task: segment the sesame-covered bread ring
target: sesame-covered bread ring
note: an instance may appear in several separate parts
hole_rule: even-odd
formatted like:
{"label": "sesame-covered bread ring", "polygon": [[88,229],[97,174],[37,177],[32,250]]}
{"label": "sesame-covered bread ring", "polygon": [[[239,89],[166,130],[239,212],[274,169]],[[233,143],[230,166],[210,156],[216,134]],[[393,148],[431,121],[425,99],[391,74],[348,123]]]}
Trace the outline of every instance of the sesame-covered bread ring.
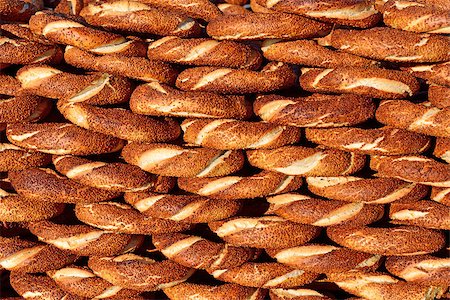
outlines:
{"label": "sesame-covered bread ring", "polygon": [[270,62],[259,71],[255,71],[243,69],[236,69],[216,67],[198,67],[187,69],[180,73],[176,82],[176,86],[182,90],[191,91],[201,91],[214,92],[228,94],[244,94],[268,92],[288,88],[294,85],[297,77],[292,68],[288,65],[281,62]]}
{"label": "sesame-covered bread ring", "polygon": [[52,103],[47,99],[38,96],[23,94],[21,94],[14,97],[6,97],[4,100],[0,95],[0,123],[30,122],[34,122],[39,120],[47,116],[50,111],[52,107]]}
{"label": "sesame-covered bread ring", "polygon": [[28,24],[9,23],[0,25],[1,30],[7,32],[8,35],[17,37],[21,39],[42,44],[49,45],[54,45],[54,43],[48,40],[44,37],[33,33],[30,29]]}
{"label": "sesame-covered bread ring", "polygon": [[439,85],[434,84],[430,84],[428,90],[428,101],[429,101],[435,106],[439,108],[441,108],[450,107],[450,87]]}
{"label": "sesame-covered bread ring", "polygon": [[65,62],[78,68],[97,71],[144,81],[149,82],[153,82],[155,81],[174,85],[178,72],[173,66],[163,62],[149,60],[143,57],[130,57],[119,55],[97,55],[71,46],[67,46],[64,53]]}
{"label": "sesame-covered bread ring", "polygon": [[216,300],[221,300],[225,299],[232,300],[265,300],[266,290],[246,287],[235,284],[226,284],[215,286],[191,283],[182,283],[169,288],[165,288],[164,292],[170,300],[187,300],[192,299],[195,297],[201,297],[201,299]]}
{"label": "sesame-covered bread ring", "polygon": [[240,149],[271,149],[294,143],[300,141],[301,132],[299,128],[288,126],[279,126],[274,124],[262,122],[251,122],[228,119],[211,120],[205,119],[185,119],[181,125],[181,127],[184,132],[183,138],[185,142],[196,145],[206,147],[223,150]]}
{"label": "sesame-covered bread ring", "polygon": [[21,83],[14,77],[4,74],[0,73],[0,95],[5,95],[14,96],[20,94],[21,87]]}
{"label": "sesame-covered bread ring", "polygon": [[135,39],[126,39],[121,35],[97,29],[73,20],[81,20],[77,18],[72,18],[67,15],[58,14],[50,11],[40,11],[30,18],[29,25],[31,31],[35,34],[43,36],[53,42],[73,46],[98,54],[118,54],[128,56],[140,56],[144,57],[146,54],[146,46],[142,41]]}
{"label": "sesame-covered bread ring", "polygon": [[189,278],[193,274],[194,270],[180,265],[169,260],[158,261],[145,257],[132,254],[124,254],[113,257],[90,257],[88,263],[89,268],[91,268],[95,274],[111,283],[115,285],[129,288],[140,291],[154,291],[170,287],[183,282]]}
{"label": "sesame-covered bread ring", "polygon": [[293,289],[269,289],[269,295],[271,300],[333,300],[328,296],[323,294],[315,290],[303,288],[295,288]]}
{"label": "sesame-covered bread ring", "polygon": [[18,70],[17,74],[17,78],[21,83],[23,88],[26,92],[49,98],[66,100],[70,102],[85,102],[89,104],[99,105],[123,103],[129,100],[132,88],[131,83],[128,79],[111,75],[106,73],[93,73],[85,75],[79,75],[65,72],[49,66],[43,65],[29,65]]}
{"label": "sesame-covered bread ring", "polygon": [[0,237],[0,267],[11,271],[15,271],[23,273],[34,273],[43,272],[54,269],[57,269],[74,262],[76,258],[76,256],[68,251],[59,249],[53,246],[42,243],[29,241],[15,237],[12,238]]}
{"label": "sesame-covered bread ring", "polygon": [[0,143],[0,172],[4,172],[8,171],[28,169],[29,168],[43,166],[47,165],[51,163],[51,156],[44,153],[31,151],[17,147],[17,146],[7,143]]}
{"label": "sesame-covered bread ring", "polygon": [[332,148],[364,154],[375,155],[397,155],[421,153],[427,150],[431,142],[429,137],[411,132],[406,130],[388,127],[384,127],[377,129],[364,129],[348,127],[341,128],[322,129],[312,128],[306,128],[306,138],[312,142]]}
{"label": "sesame-covered bread ring", "polygon": [[180,126],[176,121],[169,119],[160,119],[152,118],[136,114],[128,110],[117,108],[103,108],[81,103],[75,103],[60,100],[58,103],[58,110],[63,114],[66,119],[83,128],[97,132],[113,136],[130,141],[149,142],[147,143],[158,142],[164,142],[177,139],[181,132]]}
{"label": "sesame-covered bread ring", "polygon": [[336,127],[356,125],[374,117],[376,107],[374,103],[370,98],[354,95],[334,95],[315,94],[305,97],[285,97],[277,95],[261,95],[256,97],[256,101],[253,103],[254,111],[262,120],[272,123],[302,127]]}
{"label": "sesame-covered bread ring", "polygon": [[81,155],[102,154],[116,152],[122,149],[124,145],[124,141],[114,137],[81,128],[72,124],[64,123],[42,123],[38,124],[22,123],[15,123],[13,124],[8,124],[6,131],[7,137],[10,142],[22,148],[39,151],[45,153],[62,155],[66,154]]}
{"label": "sesame-covered bread ring", "polygon": [[387,258],[385,264],[387,270],[394,275],[404,279],[409,282],[413,282],[421,284],[440,286],[447,286],[450,281],[450,258],[441,258],[429,255],[418,255],[416,256],[392,256]]}
{"label": "sesame-covered bread ring", "polygon": [[350,223],[356,226],[361,225],[365,225],[373,223],[381,219],[384,214],[384,206],[380,205],[366,205],[360,202],[347,202],[332,200],[325,200],[313,198],[299,194],[289,193],[266,198],[270,204],[269,211],[283,218],[293,222],[323,227]]}
{"label": "sesame-covered bread ring", "polygon": [[153,6],[164,8],[168,10],[182,13],[195,19],[201,19],[209,22],[211,20],[221,15],[220,11],[215,4],[209,0],[144,0],[140,2],[144,2]]}
{"label": "sesame-covered bread ring", "polygon": [[135,165],[148,172],[165,176],[184,177],[211,177],[224,176],[238,171],[243,167],[245,158],[241,150],[219,150],[207,148],[198,148],[184,147],[168,144],[152,144],[130,143],[123,148],[122,155],[125,161],[131,164]]}
{"label": "sesame-covered bread ring", "polygon": [[252,11],[242,6],[234,4],[224,3],[219,3],[221,4],[217,4],[217,6],[221,12],[225,15],[233,15],[252,14]]}
{"label": "sesame-covered bread ring", "polygon": [[326,198],[349,202],[362,202],[368,204],[382,204],[389,203],[400,200],[419,200],[428,195],[429,187],[415,183],[411,183],[395,178],[381,177],[367,178],[347,176],[345,177],[309,177],[305,179],[308,185],[308,190],[315,194]]}
{"label": "sesame-covered bread ring", "polygon": [[277,216],[264,216],[262,217],[239,217],[218,221],[210,222],[208,225],[217,235],[229,244],[240,246],[260,248],[286,248],[304,244],[316,237],[320,232],[320,228],[309,225],[295,223]]}
{"label": "sesame-covered bread ring", "polygon": [[32,15],[38,11],[44,9],[44,4],[42,0],[33,0],[35,1],[27,0],[7,0],[0,2],[0,18],[2,21],[25,22],[27,22]]}
{"label": "sesame-covered bread ring", "polygon": [[377,227],[357,227],[350,225],[340,225],[327,228],[327,234],[330,239],[342,246],[358,251],[389,256],[406,255],[415,255],[435,252],[443,248],[446,242],[445,235],[442,231],[433,230],[420,227],[408,226],[401,226],[385,228]]}
{"label": "sesame-covered bread ring", "polygon": [[447,206],[450,206],[450,188],[447,188],[433,187],[431,191],[430,199],[437,202]]}
{"label": "sesame-covered bread ring", "polygon": [[121,193],[99,189],[83,185],[58,174],[54,171],[50,169],[31,168],[26,170],[16,171],[9,171],[8,177],[18,194],[32,201],[41,201],[57,203],[92,203],[109,200],[118,197]]}
{"label": "sesame-covered bread ring", "polygon": [[364,166],[366,161],[364,156],[359,154],[332,149],[318,148],[310,148],[299,146],[286,146],[275,149],[266,149],[246,150],[248,160],[251,165],[262,169],[281,173],[289,175],[312,176],[334,176],[349,175],[361,170]]}
{"label": "sesame-covered bread ring", "polygon": [[218,41],[211,39],[202,38],[196,39],[184,39],[173,36],[166,36],[149,44],[147,55],[150,60],[160,60],[180,64],[199,66],[216,66],[233,68],[258,69],[262,62],[261,54],[254,48],[245,44],[229,41]]}
{"label": "sesame-covered bread ring", "polygon": [[225,200],[212,199],[195,195],[180,195],[160,194],[144,192],[135,192],[133,193],[125,193],[124,200],[145,215],[152,217],[166,219],[188,223],[205,223],[230,217],[235,215],[241,207],[241,201],[235,200]]}
{"label": "sesame-covered bread ring", "polygon": [[190,228],[190,224],[163,219],[149,217],[132,208],[131,206],[114,202],[102,202],[102,203],[82,205],[84,204],[75,205],[75,213],[78,219],[84,223],[101,229],[114,231],[120,233],[149,235],[172,232],[177,232],[186,230]]}
{"label": "sesame-covered bread ring", "polygon": [[198,236],[175,233],[156,235],[152,236],[152,242],[161,253],[169,259],[178,263],[186,267],[198,269],[208,269],[208,271],[213,271],[219,269],[226,269],[239,266],[255,257],[256,250],[251,248],[238,247],[227,244],[213,242]]}
{"label": "sesame-covered bread ring", "polygon": [[257,174],[249,176],[227,176],[219,178],[178,178],[178,187],[189,192],[216,199],[248,199],[261,197],[274,194],[278,194],[292,191],[298,189],[302,184],[302,178],[295,176],[289,176],[276,172],[263,171]]}
{"label": "sesame-covered bread ring", "polygon": [[439,136],[436,140],[435,149],[434,147],[433,155],[447,162],[448,163],[450,163],[450,138],[439,138]]}
{"label": "sesame-covered bread ring", "polygon": [[438,84],[450,87],[450,62],[445,62],[447,63],[443,63],[432,65],[421,65],[405,68],[403,70],[410,72],[413,76],[427,80],[429,82]]}
{"label": "sesame-covered bread ring", "polygon": [[395,202],[390,205],[389,216],[391,220],[390,222],[394,224],[398,224],[418,226],[422,227],[435,229],[450,230],[450,207],[435,201],[425,200],[409,202]]}
{"label": "sesame-covered bread ring", "polygon": [[139,114],[158,116],[165,116],[195,118],[222,118],[245,119],[249,118],[253,113],[251,104],[244,96],[236,95],[223,95],[210,92],[183,91],[164,84],[160,84],[155,82],[138,86],[132,93],[129,104],[132,111]]}
{"label": "sesame-covered bread ring", "polygon": [[303,15],[307,17],[331,23],[355,27],[366,28],[375,26],[380,20],[381,16],[378,11],[374,8],[373,1],[367,0],[348,0],[344,1],[336,0],[309,1],[305,0],[298,1],[284,0],[257,0],[256,2],[260,5],[269,9],[281,12]]}
{"label": "sesame-covered bread ring", "polygon": [[118,234],[105,231],[85,225],[62,225],[46,221],[40,221],[38,222],[32,222],[28,224],[28,228],[33,234],[37,236],[39,240],[52,245],[62,250],[66,250],[80,256],[91,256],[98,255],[102,256],[113,255],[123,252],[132,250],[140,245],[143,240],[142,236],[135,236],[124,234]]}
{"label": "sesame-covered bread ring", "polygon": [[262,13],[254,13],[242,15],[226,15],[216,18],[207,24],[207,34],[213,38],[219,40],[258,40],[274,38],[275,39],[296,39],[307,38],[326,35],[331,29],[331,25],[305,18],[297,15],[281,13],[266,14]]}
{"label": "sesame-covered bread ring", "polygon": [[19,39],[12,39],[5,37],[0,37],[0,63],[19,64],[23,65],[37,63],[43,63],[56,64],[60,62],[62,58],[62,51],[57,45],[47,45]]}
{"label": "sesame-covered bread ring", "polygon": [[65,204],[29,200],[13,193],[9,193],[0,188],[0,222],[25,222],[49,219],[62,213],[65,207]]}
{"label": "sesame-covered bread ring", "polygon": [[338,29],[332,32],[331,43],[334,48],[357,55],[374,59],[396,62],[435,62],[446,61],[450,59],[450,40],[445,36],[426,34],[421,34],[394,29],[387,27],[378,27],[362,31]]}
{"label": "sesame-covered bread ring", "polygon": [[415,95],[419,90],[420,86],[418,81],[411,75],[406,72],[379,68],[338,67],[333,69],[303,68],[300,78],[300,84],[303,89],[312,92],[334,93],[355,94],[369,97],[387,99],[397,99]]}
{"label": "sesame-covered bread ring", "polygon": [[384,4],[383,9],[383,21],[387,26],[408,31],[449,34],[450,32],[450,16],[447,10],[437,8],[439,7],[424,4],[419,1],[391,0]]}
{"label": "sesame-covered bread ring", "polygon": [[302,40],[278,42],[277,40],[267,40],[261,47],[264,57],[270,60],[300,65],[315,67],[332,68],[341,66],[369,67],[378,64],[378,62],[340,51],[334,51],[319,45],[314,40]]}
{"label": "sesame-covered bread ring", "polygon": [[221,281],[238,284],[243,286],[263,288],[292,288],[310,283],[318,277],[319,274],[292,268],[275,262],[259,263],[248,262],[240,266],[233,268],[220,270],[216,270],[210,273],[216,278]]}

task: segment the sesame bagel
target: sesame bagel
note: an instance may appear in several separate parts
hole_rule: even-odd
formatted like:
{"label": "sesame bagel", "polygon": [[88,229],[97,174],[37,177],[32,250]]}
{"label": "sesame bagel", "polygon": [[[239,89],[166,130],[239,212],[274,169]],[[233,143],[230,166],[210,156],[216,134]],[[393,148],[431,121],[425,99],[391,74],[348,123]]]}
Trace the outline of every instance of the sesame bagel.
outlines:
{"label": "sesame bagel", "polygon": [[144,0],[140,2],[148,3],[153,6],[160,7],[166,9],[170,11],[176,11],[184,14],[192,18],[197,19],[201,19],[209,22],[211,20],[221,15],[220,11],[215,4],[208,0]]}
{"label": "sesame bagel", "polygon": [[230,300],[265,300],[266,290],[246,287],[235,284],[225,284],[214,286],[184,282],[170,288],[165,288],[164,292],[170,300],[188,300],[194,297],[200,297],[204,299],[215,300],[229,299]]}
{"label": "sesame bagel", "polygon": [[308,190],[313,193],[320,196],[331,199],[349,202],[360,202],[368,204],[383,204],[401,200],[419,200],[423,198],[428,194],[429,188],[424,185],[406,182],[400,179],[385,177],[364,178],[360,177],[347,176],[345,177],[307,177],[306,181],[308,185]]}
{"label": "sesame bagel", "polygon": [[298,189],[302,184],[302,177],[290,176],[275,172],[263,171],[257,174],[248,176],[227,176],[219,178],[178,178],[178,184],[179,188],[192,193],[216,199],[248,199],[261,197],[269,195],[284,193]]}
{"label": "sesame bagel", "polygon": [[450,107],[450,87],[433,84],[429,84],[428,95],[428,101],[429,101],[435,106],[439,108],[441,108]]}
{"label": "sesame bagel", "polygon": [[306,138],[312,142],[332,148],[364,154],[375,155],[399,155],[421,153],[425,151],[430,145],[431,141],[429,137],[405,130],[388,127],[384,127],[377,129],[365,129],[346,127],[341,128],[324,129],[310,128],[306,128]]}
{"label": "sesame bagel", "polygon": [[267,149],[250,150],[246,151],[247,157],[250,164],[255,167],[270,171],[278,172],[289,175],[310,176],[331,176],[348,175],[356,172],[362,169],[365,164],[365,156],[333,149],[314,148],[310,148],[299,146],[285,146],[274,149]]}
{"label": "sesame bagel", "polygon": [[415,95],[419,90],[420,86],[418,81],[412,76],[406,72],[379,68],[339,67],[332,69],[303,68],[300,78],[300,84],[303,89],[311,92],[355,94],[368,97],[387,99],[397,99]]}
{"label": "sesame bagel", "polygon": [[124,234],[117,234],[104,231],[85,225],[62,225],[47,221],[41,221],[37,222],[32,222],[28,224],[28,228],[33,234],[37,236],[39,240],[52,245],[62,250],[66,250],[79,256],[93,256],[97,255],[102,256],[113,255],[135,249],[143,242],[143,237]]}
{"label": "sesame bagel", "polygon": [[418,226],[422,227],[435,229],[450,230],[450,207],[435,201],[425,200],[409,202],[395,202],[390,205],[389,216],[391,220],[390,222],[394,224],[398,224]]}
{"label": "sesame bagel", "polygon": [[431,191],[431,194],[430,199],[439,203],[443,204],[447,206],[450,206],[450,188],[447,188],[433,187]]}
{"label": "sesame bagel", "polygon": [[5,172],[9,171],[20,170],[47,165],[51,163],[51,156],[47,154],[39,152],[29,151],[8,143],[0,143],[0,172]]}
{"label": "sesame bagel", "polygon": [[253,114],[251,103],[243,96],[233,95],[222,95],[210,92],[182,91],[164,84],[160,84],[156,82],[140,85],[132,93],[129,104],[132,111],[139,114],[155,116],[165,116],[195,118],[220,118],[247,119]]}
{"label": "sesame bagel", "polygon": [[112,257],[89,257],[88,267],[97,275],[102,278],[115,285],[129,288],[134,290],[143,291],[154,291],[174,286],[185,281],[193,274],[194,270],[182,266],[169,260],[158,261],[145,257],[132,254],[123,254],[123,255]]}
{"label": "sesame bagel", "polygon": [[41,201],[57,203],[92,203],[109,200],[118,197],[120,193],[112,191],[103,190],[83,185],[76,182],[65,177],[61,176],[51,169],[30,168],[25,170],[17,171],[9,171],[8,177],[18,194],[32,201]]}
{"label": "sesame bagel", "polygon": [[6,131],[7,137],[9,141],[19,147],[46,153],[64,155],[64,154],[83,155],[100,154],[116,152],[122,149],[124,145],[124,141],[114,137],[90,131],[68,123],[42,123],[38,124],[22,123],[16,123],[14,124],[8,124]]}
{"label": "sesame bagel", "polygon": [[75,213],[78,219],[84,223],[98,228],[119,233],[151,235],[155,234],[182,231],[189,229],[190,225],[186,223],[183,223],[170,220],[148,217],[128,205],[114,202],[102,202],[104,203],[92,204],[80,204],[75,207]]}
{"label": "sesame bagel", "polygon": [[421,65],[405,68],[402,69],[410,72],[413,76],[427,80],[429,82],[438,84],[450,87],[450,62],[445,62],[447,63],[443,63],[432,65]]}
{"label": "sesame bagel", "polygon": [[349,225],[327,227],[327,234],[330,239],[342,246],[358,251],[375,254],[390,256],[395,256],[416,255],[436,252],[445,246],[445,234],[441,231],[411,226],[401,226],[385,228],[379,227],[357,227]]}
{"label": "sesame bagel", "polygon": [[156,248],[160,252],[169,259],[177,263],[186,267],[198,269],[207,269],[210,271],[221,269],[231,268],[239,266],[246,262],[255,258],[256,250],[249,248],[237,247],[222,243],[216,243],[200,237],[178,233],[172,233],[168,234],[161,234],[152,236],[152,241]]}
{"label": "sesame bagel", "polygon": [[105,108],[97,107],[82,103],[77,103],[62,101],[58,101],[58,109],[66,119],[83,128],[97,132],[113,136],[129,141],[150,142],[164,142],[174,140],[180,135],[181,131],[179,124],[171,119],[159,119],[143,116],[124,109],[116,108]]}
{"label": "sesame bagel", "polygon": [[290,66],[281,62],[270,62],[259,71],[255,71],[243,69],[236,69],[216,67],[198,67],[187,69],[180,73],[176,82],[176,86],[183,90],[190,91],[213,92],[227,94],[243,94],[268,92],[288,88],[295,85],[296,75]]}
{"label": "sesame bagel", "polygon": [[211,222],[208,224],[210,228],[214,232],[227,243],[238,246],[261,248],[286,248],[304,244],[317,236],[320,232],[320,228],[304,224],[300,224],[292,222],[277,216],[264,216],[262,217],[239,217],[218,221]]}
{"label": "sesame bagel", "polygon": [[207,148],[198,148],[184,147],[168,144],[152,144],[130,143],[123,148],[122,155],[125,161],[131,164],[135,165],[148,172],[165,176],[184,177],[209,177],[224,176],[240,170],[244,164],[244,154],[239,150],[218,150]]}
{"label": "sesame bagel", "polygon": [[302,127],[336,127],[356,125],[374,117],[376,107],[370,98],[354,95],[332,95],[315,94],[305,97],[285,97],[277,95],[261,95],[256,97],[256,101],[253,104],[254,112],[264,121],[272,123]]}
{"label": "sesame bagel", "polygon": [[224,200],[212,199],[205,197],[194,195],[180,195],[160,194],[144,192],[137,192],[133,193],[125,193],[124,200],[145,215],[152,217],[166,219],[188,223],[205,223],[230,217],[235,215],[241,207],[241,201],[231,200]]}
{"label": "sesame bagel", "polygon": [[203,119],[187,119],[180,125],[184,133],[183,138],[187,143],[205,147],[223,150],[242,149],[270,149],[280,147],[287,144],[291,144],[299,141],[302,132],[298,128],[287,126],[276,126],[278,125],[262,122],[251,122],[228,119],[211,120]]}
{"label": "sesame bagel", "polygon": [[342,224],[352,224],[356,226],[370,224],[375,222],[382,218],[384,214],[384,207],[381,205],[366,205],[360,202],[355,202],[351,203],[342,201],[317,199],[299,194],[289,193],[266,198],[270,204],[269,211],[283,218],[293,222],[317,226],[324,227]]}
{"label": "sesame bagel", "polygon": [[252,13],[254,14],[236,15],[226,15],[218,17],[208,23],[206,29],[208,35],[217,40],[259,40],[272,38],[275,39],[296,39],[307,38],[326,35],[331,29],[331,25],[326,24],[292,14],[278,13],[269,14],[261,13]]}
{"label": "sesame bagel", "polygon": [[269,295],[271,300],[333,300],[328,296],[323,294],[315,290],[303,288],[296,288],[294,289],[269,289]]}
{"label": "sesame bagel", "polygon": [[33,14],[40,10],[44,9],[44,4],[42,0],[29,1],[27,0],[10,0],[6,1],[2,1],[0,4],[0,18],[2,21],[25,22],[27,22]]}
{"label": "sesame bagel", "polygon": [[0,63],[17,64],[24,65],[36,63],[41,63],[56,64],[60,62],[62,58],[62,51],[57,45],[47,45],[19,39],[12,39],[5,37],[0,37]]}
{"label": "sesame bagel", "polygon": [[0,98],[0,123],[30,122],[35,122],[46,117],[49,113],[52,107],[52,103],[47,99],[38,96],[23,94],[21,94],[14,97],[8,97],[4,99]]}

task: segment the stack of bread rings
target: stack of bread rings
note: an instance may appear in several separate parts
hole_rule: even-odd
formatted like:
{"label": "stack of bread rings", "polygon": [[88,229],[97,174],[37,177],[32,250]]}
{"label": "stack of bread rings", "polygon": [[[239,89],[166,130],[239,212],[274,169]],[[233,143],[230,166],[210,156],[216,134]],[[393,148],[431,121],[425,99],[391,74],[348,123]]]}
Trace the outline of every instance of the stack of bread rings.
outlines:
{"label": "stack of bread rings", "polygon": [[91,299],[122,300],[168,299],[173,300],[319,300],[347,299],[382,300],[450,300],[450,0],[0,0],[0,299],[84,300]]}

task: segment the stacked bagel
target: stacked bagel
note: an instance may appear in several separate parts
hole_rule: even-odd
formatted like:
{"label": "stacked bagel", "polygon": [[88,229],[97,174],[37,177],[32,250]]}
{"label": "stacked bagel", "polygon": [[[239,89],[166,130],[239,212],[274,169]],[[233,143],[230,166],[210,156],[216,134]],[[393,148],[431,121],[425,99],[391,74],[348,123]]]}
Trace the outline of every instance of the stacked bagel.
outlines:
{"label": "stacked bagel", "polygon": [[308,300],[349,299],[442,299],[449,297],[450,275],[450,4],[445,0],[295,0],[232,0],[220,1],[198,0],[0,0],[0,224],[0,295],[14,299],[239,299]]}

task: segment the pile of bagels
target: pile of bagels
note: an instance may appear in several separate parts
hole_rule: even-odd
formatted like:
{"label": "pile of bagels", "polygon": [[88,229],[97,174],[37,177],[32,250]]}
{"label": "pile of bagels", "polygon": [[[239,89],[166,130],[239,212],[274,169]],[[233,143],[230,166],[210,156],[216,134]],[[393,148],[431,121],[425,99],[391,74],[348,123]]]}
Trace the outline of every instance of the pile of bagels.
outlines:
{"label": "pile of bagels", "polygon": [[145,0],[0,0],[0,294],[2,299],[80,300],[84,299],[259,300],[329,300],[333,299],[404,300],[450,299],[450,0],[435,0]]}

